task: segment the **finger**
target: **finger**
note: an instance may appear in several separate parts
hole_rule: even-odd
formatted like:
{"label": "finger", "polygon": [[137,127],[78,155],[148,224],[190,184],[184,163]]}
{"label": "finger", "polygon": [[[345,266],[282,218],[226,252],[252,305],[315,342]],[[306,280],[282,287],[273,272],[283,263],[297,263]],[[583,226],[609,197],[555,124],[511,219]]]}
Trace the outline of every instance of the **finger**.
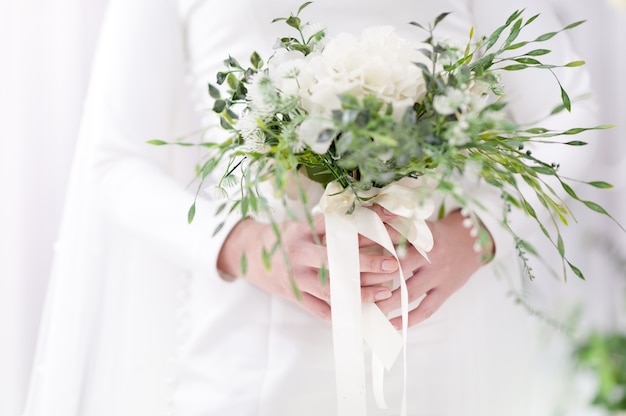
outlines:
{"label": "finger", "polygon": [[371,246],[381,247],[379,244],[372,240],[360,234],[358,236],[358,243],[360,248],[373,247]]}
{"label": "finger", "polygon": [[331,311],[330,307],[327,303],[312,295],[307,293],[302,293],[301,298],[297,301],[299,305],[312,314],[328,322],[331,322]]}
{"label": "finger", "polygon": [[381,220],[384,222],[392,220],[398,216],[387,210],[381,206],[377,204],[372,205],[368,208],[372,210],[381,218]]}
{"label": "finger", "polygon": [[[436,282],[432,281],[426,274],[417,273],[410,278],[406,280],[406,283],[408,295],[408,302],[410,303],[416,301],[427,293],[433,291],[436,286]],[[392,292],[392,296],[388,299],[376,303],[384,313],[388,313],[397,310],[401,308],[401,289],[397,288]]]}
{"label": "finger", "polygon": [[306,293],[327,303],[330,302],[330,285],[328,281],[322,282],[317,271],[312,269],[301,270],[294,278],[297,286],[302,293]]}
{"label": "finger", "polygon": [[312,220],[313,226],[311,230],[311,234],[314,233],[320,237],[324,235],[325,235],[326,231],[325,230],[325,219],[323,215],[316,215],[312,217]]}
{"label": "finger", "polygon": [[[412,327],[430,318],[442,305],[446,298],[441,290],[434,289],[428,293],[416,308],[408,313],[408,327]],[[402,326],[402,317],[397,317],[390,321],[395,328],[399,330]]]}
{"label": "finger", "polygon": [[360,253],[359,256],[360,268],[361,272],[384,273],[392,273],[398,270],[399,266],[398,262],[394,257],[390,256],[385,256],[373,254],[366,253]]}
{"label": "finger", "polygon": [[297,244],[290,245],[287,249],[287,253],[293,269],[310,268],[318,269],[328,264],[326,250],[325,246],[318,245],[312,242],[300,242]]}
{"label": "finger", "polygon": [[361,288],[361,292],[362,302],[367,303],[372,303],[390,298],[392,295],[392,291],[388,287],[380,285],[373,286],[367,286]]}
{"label": "finger", "polygon": [[386,284],[387,282],[391,282],[399,276],[399,272],[387,273],[377,273],[365,272],[361,274],[361,286],[368,286]]}

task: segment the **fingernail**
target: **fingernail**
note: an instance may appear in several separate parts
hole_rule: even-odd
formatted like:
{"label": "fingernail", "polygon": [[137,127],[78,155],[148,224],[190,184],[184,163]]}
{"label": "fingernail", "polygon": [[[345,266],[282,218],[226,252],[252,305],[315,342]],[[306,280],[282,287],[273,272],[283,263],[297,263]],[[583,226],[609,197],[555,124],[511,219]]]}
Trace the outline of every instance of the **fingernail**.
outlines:
{"label": "fingernail", "polygon": [[398,266],[396,260],[392,259],[387,259],[382,262],[382,270],[385,271],[393,271],[397,270]]}
{"label": "fingernail", "polygon": [[374,299],[377,301],[381,301],[387,299],[389,299],[392,295],[391,291],[389,290],[380,290],[375,294]]}

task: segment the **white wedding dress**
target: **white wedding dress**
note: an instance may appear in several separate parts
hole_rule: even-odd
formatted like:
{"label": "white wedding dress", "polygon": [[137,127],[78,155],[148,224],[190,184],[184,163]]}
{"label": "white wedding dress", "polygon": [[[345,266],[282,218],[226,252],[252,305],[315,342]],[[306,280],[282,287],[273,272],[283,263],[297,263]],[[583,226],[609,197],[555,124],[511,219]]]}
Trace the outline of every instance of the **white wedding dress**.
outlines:
{"label": "white wedding dress", "polygon": [[[244,62],[254,49],[268,58],[276,37],[290,30],[283,24],[269,22],[298,9],[299,1],[112,0],[104,25],[85,112],[40,338],[25,416],[168,415],[193,416],[282,416],[335,415],[336,411],[331,326],[303,311],[298,305],[270,295],[240,279],[229,282],[220,278],[214,265],[223,240],[237,218],[233,217],[216,237],[210,236],[219,220],[214,218],[215,204],[202,198],[194,224],[186,224],[186,214],[195,190],[188,186],[198,154],[194,149],[146,145],[149,139],[171,140],[211,121],[206,87],[229,54]],[[532,374],[532,318],[504,294],[511,288],[519,289],[519,274],[511,242],[495,229],[496,220],[484,218],[496,237],[498,259],[480,271],[431,318],[408,332],[408,407],[410,415],[528,415]],[[330,35],[342,31],[358,32],[369,25],[393,24],[403,36],[421,40],[426,34],[406,22],[413,20],[427,24],[440,12],[453,11],[436,32],[438,36],[465,42],[472,24],[479,35],[494,30],[518,5],[498,0],[432,1],[318,0],[304,11],[304,19],[328,26]],[[525,122],[542,118],[558,102],[558,90],[548,74],[528,71],[505,78],[513,116]],[[385,377],[386,394],[390,409],[380,411],[370,399],[369,415],[398,415],[401,400],[402,370],[401,362]],[[576,106],[575,114],[555,117],[543,125],[591,125],[589,108],[584,104]],[[590,89],[583,71],[568,71],[560,78],[573,97]],[[555,50],[554,63],[575,60],[565,36],[549,44]],[[546,10],[530,33],[537,34],[563,26]],[[539,1],[524,1],[528,16],[541,9]]]}

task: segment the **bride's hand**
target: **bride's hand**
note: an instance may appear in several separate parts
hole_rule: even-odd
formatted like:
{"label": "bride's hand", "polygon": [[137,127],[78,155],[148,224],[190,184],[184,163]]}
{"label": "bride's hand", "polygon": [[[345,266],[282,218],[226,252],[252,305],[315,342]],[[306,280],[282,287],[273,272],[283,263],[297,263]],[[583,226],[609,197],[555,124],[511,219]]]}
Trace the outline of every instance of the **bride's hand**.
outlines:
{"label": "bride's hand", "polygon": [[[408,327],[414,326],[433,315],[452,294],[463,286],[470,277],[484,264],[484,254],[492,254],[494,249],[492,245],[477,252],[474,248],[476,244],[476,238],[470,234],[470,230],[462,224],[465,218],[460,211],[454,211],[441,220],[433,221],[428,223],[434,238],[434,246],[428,254],[430,263],[415,250],[411,245],[407,243],[407,253],[401,260],[403,270],[408,274],[406,281],[410,303],[426,295],[416,308],[410,311],[408,315]],[[391,298],[376,303],[385,314],[400,308],[400,290],[396,288]],[[385,222],[392,219],[393,215],[383,210],[378,205],[373,208]],[[401,242],[401,237],[391,227],[387,227],[394,242]],[[374,282],[380,277],[369,273],[362,276],[367,284],[370,277]],[[396,328],[401,328],[401,316],[390,320]]]}
{"label": "bride's hand", "polygon": [[[289,221],[281,224],[281,233],[282,245],[289,260],[292,272],[293,284],[282,252],[278,249],[271,258],[271,266],[269,270],[263,264],[262,250],[271,251],[277,239],[271,225],[259,222],[252,219],[246,219],[237,224],[230,233],[223,245],[218,258],[218,269],[226,275],[243,277],[251,283],[270,293],[298,302],[307,311],[326,320],[330,320],[330,292],[328,283],[322,284],[318,273],[322,266],[327,267],[327,257],[326,248],[317,243],[323,240],[325,233],[323,217],[318,216],[314,218],[314,229],[305,221]],[[376,254],[360,253],[361,272],[371,273],[367,287],[362,287],[362,298],[364,302],[373,302],[391,297],[391,290],[381,284],[392,279],[391,275],[397,271],[398,264],[393,257]],[[241,257],[245,254],[247,268],[245,276],[241,269]],[[295,297],[294,282],[301,294],[300,298]]]}

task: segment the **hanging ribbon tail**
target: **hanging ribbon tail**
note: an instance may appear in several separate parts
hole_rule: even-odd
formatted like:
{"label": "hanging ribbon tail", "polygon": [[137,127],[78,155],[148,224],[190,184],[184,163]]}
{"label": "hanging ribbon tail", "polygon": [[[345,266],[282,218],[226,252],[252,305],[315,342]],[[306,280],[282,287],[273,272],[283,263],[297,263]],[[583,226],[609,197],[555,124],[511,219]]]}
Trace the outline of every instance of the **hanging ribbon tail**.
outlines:
{"label": "hanging ribbon tail", "polygon": [[363,337],[361,324],[362,320],[361,312],[362,308],[359,257],[358,236],[356,225],[351,216],[327,211],[325,218],[331,300],[332,323],[338,408],[338,416],[366,416],[365,375]]}
{"label": "hanging ribbon tail", "polygon": [[[362,234],[385,249],[400,263],[395,247],[382,220],[375,212],[359,204],[352,192],[344,189],[337,183],[330,183],[320,201],[319,207],[325,216],[333,333],[339,416],[358,416],[366,414],[364,351],[363,339],[372,350],[373,391],[377,406],[382,409],[387,408],[384,397],[384,372],[392,367],[402,351],[404,359],[404,386],[401,415],[406,415],[406,349],[408,313],[408,294],[403,269],[398,269],[400,289],[402,332],[398,333],[375,303],[361,304],[361,293],[358,234]],[[401,234],[425,257],[433,244],[433,237],[425,221],[432,212],[432,204],[423,201],[418,190],[399,185],[391,184],[370,197],[369,203],[377,203],[399,216],[389,224]],[[350,207],[354,208],[351,214],[347,214]]]}

